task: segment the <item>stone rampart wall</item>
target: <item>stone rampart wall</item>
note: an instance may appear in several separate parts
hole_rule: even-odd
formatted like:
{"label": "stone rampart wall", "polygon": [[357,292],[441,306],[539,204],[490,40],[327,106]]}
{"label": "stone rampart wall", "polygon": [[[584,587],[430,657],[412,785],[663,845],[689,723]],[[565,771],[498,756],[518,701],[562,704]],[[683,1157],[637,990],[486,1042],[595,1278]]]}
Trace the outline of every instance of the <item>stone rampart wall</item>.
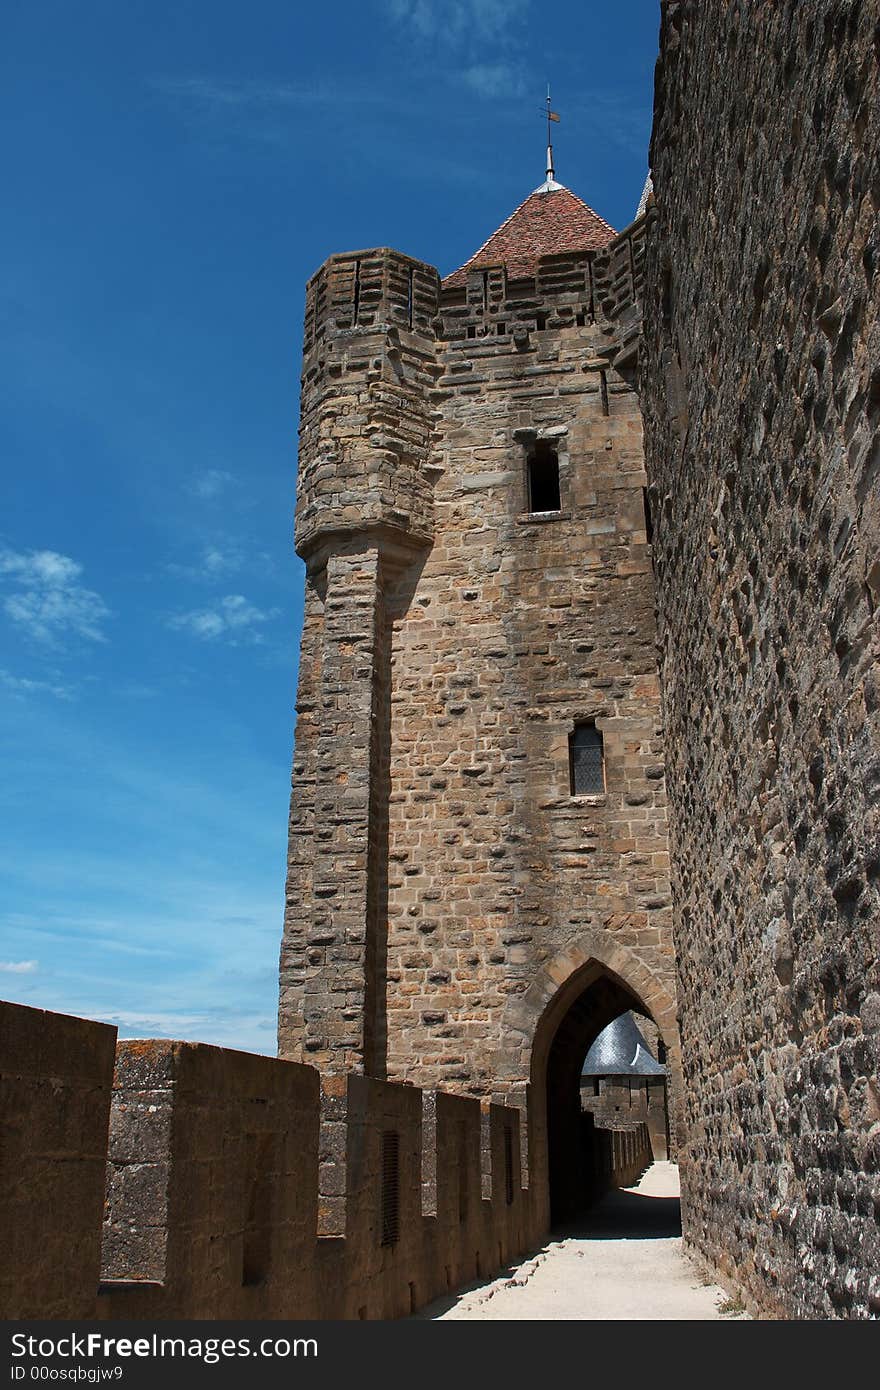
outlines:
{"label": "stone rampart wall", "polygon": [[4,1003],[0,1007],[4,1261],[0,1316],[8,1318],[393,1318],[475,1278],[488,1276],[541,1239],[540,1208],[521,1181],[520,1111],[356,1075],[327,1077],[323,1096],[319,1074],[307,1065],[190,1043],[159,1040],[120,1043],[113,1057],[114,1030],[99,1024]]}
{"label": "stone rampart wall", "polygon": [[880,914],[880,312],[880,50],[876,6],[856,0],[697,4],[664,4],[652,150],[655,205],[649,221],[642,390],[648,470],[655,500],[654,551],[661,635],[680,1015],[688,1141],[681,1165],[686,1239],[763,1314],[814,1318],[875,1316],[880,1308],[880,1082],[880,972],[877,925]]}

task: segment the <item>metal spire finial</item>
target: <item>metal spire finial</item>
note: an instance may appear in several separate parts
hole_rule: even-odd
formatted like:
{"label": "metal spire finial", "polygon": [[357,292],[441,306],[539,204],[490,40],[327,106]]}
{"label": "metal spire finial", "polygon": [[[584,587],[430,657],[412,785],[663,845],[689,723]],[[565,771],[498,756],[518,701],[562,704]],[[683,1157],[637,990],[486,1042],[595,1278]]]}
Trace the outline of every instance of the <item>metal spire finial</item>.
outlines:
{"label": "metal spire finial", "polygon": [[553,152],[551,132],[551,122],[559,122],[561,118],[551,107],[550,86],[548,82],[546,102],[546,110],[542,110],[541,114],[545,116],[547,123],[546,179],[544,183],[536,192],[545,192],[554,191],[565,187],[556,182],[553,160]]}

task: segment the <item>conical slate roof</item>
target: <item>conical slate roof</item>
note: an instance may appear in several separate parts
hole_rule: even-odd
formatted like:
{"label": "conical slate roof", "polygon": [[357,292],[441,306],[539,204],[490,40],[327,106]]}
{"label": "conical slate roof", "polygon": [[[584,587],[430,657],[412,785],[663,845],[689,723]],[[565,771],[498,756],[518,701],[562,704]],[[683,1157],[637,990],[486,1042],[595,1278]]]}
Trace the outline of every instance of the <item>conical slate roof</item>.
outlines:
{"label": "conical slate roof", "polygon": [[643,1036],[630,1013],[624,1013],[610,1023],[598,1036],[588,1052],[582,1071],[582,1075],[595,1076],[615,1075],[656,1076],[665,1075],[667,1069],[654,1059]]}
{"label": "conical slate roof", "polygon": [[653,193],[653,185],[652,176],[649,171],[638,205],[635,216],[638,218],[645,212],[649,196]]}
{"label": "conical slate roof", "polygon": [[602,248],[615,237],[616,231],[565,186],[553,183],[536,190],[521,204],[463,266],[444,279],[443,287],[454,287],[466,284],[468,270],[490,265],[505,264],[510,279],[534,276],[540,257],[566,252]]}

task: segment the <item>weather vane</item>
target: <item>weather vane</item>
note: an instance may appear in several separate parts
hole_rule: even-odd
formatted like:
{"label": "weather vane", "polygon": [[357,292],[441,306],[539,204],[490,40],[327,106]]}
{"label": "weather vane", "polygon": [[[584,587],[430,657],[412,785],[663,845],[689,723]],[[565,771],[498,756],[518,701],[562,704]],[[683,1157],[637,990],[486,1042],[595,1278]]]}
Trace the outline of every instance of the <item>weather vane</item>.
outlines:
{"label": "weather vane", "polygon": [[551,129],[551,122],[560,122],[560,115],[551,109],[550,86],[548,82],[546,102],[546,110],[541,109],[541,114],[546,117],[547,125],[547,161],[546,178],[548,184],[553,184],[555,180],[555,174],[553,166],[553,155]]}

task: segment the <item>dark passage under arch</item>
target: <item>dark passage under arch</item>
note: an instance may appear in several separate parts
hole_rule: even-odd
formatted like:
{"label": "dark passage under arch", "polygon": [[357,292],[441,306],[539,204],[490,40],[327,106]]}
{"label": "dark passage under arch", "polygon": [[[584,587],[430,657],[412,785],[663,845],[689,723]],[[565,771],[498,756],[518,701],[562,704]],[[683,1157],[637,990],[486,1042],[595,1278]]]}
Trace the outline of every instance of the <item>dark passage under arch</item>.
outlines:
{"label": "dark passage under arch", "polygon": [[607,1024],[628,1010],[650,1017],[642,1001],[617,977],[603,972],[593,979],[574,1000],[558,1024],[548,1051],[546,1071],[546,1100],[549,1193],[552,1223],[558,1225],[576,1220],[601,1193],[600,1176],[596,1170],[592,1116],[582,1113],[580,1086],[583,1063],[590,1046]]}

